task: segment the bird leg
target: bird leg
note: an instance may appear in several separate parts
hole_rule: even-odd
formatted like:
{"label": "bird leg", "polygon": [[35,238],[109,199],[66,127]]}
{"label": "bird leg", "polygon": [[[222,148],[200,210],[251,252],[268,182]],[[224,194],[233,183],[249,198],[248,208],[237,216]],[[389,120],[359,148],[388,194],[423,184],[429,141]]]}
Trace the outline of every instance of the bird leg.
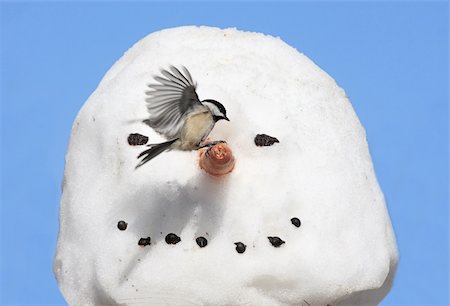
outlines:
{"label": "bird leg", "polygon": [[215,145],[221,143],[226,143],[226,141],[221,140],[219,141],[214,141],[208,142],[201,144],[200,143],[197,149],[197,150],[208,147],[208,150],[212,148]]}

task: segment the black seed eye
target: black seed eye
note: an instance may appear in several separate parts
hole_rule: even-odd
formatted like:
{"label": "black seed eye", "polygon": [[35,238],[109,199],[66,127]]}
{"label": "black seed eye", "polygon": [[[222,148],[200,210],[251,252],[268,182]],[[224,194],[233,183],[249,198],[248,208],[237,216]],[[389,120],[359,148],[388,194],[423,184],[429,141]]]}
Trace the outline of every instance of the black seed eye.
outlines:
{"label": "black seed eye", "polygon": [[279,141],[277,138],[264,134],[257,134],[254,140],[256,146],[270,146],[274,144],[275,143],[279,143]]}
{"label": "black seed eye", "polygon": [[291,223],[296,227],[300,227],[301,225],[301,221],[297,218],[295,217],[291,219]]}
{"label": "black seed eye", "polygon": [[266,237],[268,238],[270,243],[275,247],[280,247],[281,245],[285,243],[285,241],[284,241],[278,237]]}
{"label": "black seed eye", "polygon": [[129,135],[128,140],[129,145],[133,146],[144,145],[148,142],[148,137],[137,133],[133,133]]}
{"label": "black seed eye", "polygon": [[126,221],[120,220],[122,221],[119,221],[117,225],[118,229],[122,231],[126,230],[128,223],[124,222]]}
{"label": "black seed eye", "polygon": [[167,244],[176,244],[181,241],[180,237],[173,233],[169,233],[171,234],[166,235],[165,240]]}
{"label": "black seed eye", "polygon": [[196,237],[196,242],[198,245],[198,246],[202,248],[206,246],[207,244],[208,243],[206,238],[202,237],[198,237],[197,239]]}
{"label": "black seed eye", "polygon": [[246,249],[246,245],[241,242],[237,242],[236,244],[235,242],[236,247],[236,251],[241,254],[242,253],[244,253]]}
{"label": "black seed eye", "polygon": [[150,245],[151,243],[151,238],[149,237],[145,238],[140,238],[139,242],[138,240],[138,245],[143,246]]}

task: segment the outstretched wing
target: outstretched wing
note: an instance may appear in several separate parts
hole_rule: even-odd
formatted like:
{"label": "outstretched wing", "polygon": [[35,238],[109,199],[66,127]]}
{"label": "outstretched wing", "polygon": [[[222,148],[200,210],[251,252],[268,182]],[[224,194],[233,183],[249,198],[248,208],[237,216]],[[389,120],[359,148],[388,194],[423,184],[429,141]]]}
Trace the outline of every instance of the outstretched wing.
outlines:
{"label": "outstretched wing", "polygon": [[195,90],[196,87],[188,70],[182,66],[183,73],[175,67],[171,65],[170,70],[161,70],[162,76],[156,76],[155,80],[161,84],[148,84],[151,90],[146,92],[147,96],[146,101],[150,117],[143,121],[157,132],[163,135],[168,139],[178,138],[185,119],[185,115],[194,107],[201,104]]}

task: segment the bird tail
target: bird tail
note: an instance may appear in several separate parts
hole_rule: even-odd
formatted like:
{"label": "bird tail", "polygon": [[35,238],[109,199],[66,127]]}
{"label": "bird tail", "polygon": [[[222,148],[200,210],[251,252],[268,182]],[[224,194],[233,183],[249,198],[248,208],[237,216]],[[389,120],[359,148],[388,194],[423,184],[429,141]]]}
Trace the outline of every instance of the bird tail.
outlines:
{"label": "bird tail", "polygon": [[147,162],[163,152],[169,149],[169,148],[174,142],[178,140],[178,138],[162,143],[148,145],[150,148],[140,153],[138,157],[136,158],[142,158],[140,157],[145,156],[139,163],[136,167],[136,169],[143,165]]}

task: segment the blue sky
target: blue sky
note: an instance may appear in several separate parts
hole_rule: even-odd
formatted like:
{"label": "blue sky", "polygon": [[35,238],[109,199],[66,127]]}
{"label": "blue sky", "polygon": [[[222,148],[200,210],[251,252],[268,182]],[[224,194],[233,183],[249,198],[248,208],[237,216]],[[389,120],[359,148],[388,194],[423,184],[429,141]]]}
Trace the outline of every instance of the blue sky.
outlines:
{"label": "blue sky", "polygon": [[112,64],[139,39],[150,33],[164,28],[182,25],[206,25],[262,32],[277,36],[304,53],[333,77],[346,91],[366,131],[378,179],[385,194],[398,242],[401,257],[393,289],[381,305],[448,305],[449,239],[448,216],[448,109],[449,91],[448,26],[449,4],[445,2],[352,2],[176,2],[164,3],[129,2],[45,2],[1,3],[1,220],[1,305],[65,305],[51,270],[58,229],[58,210],[65,153],[72,123],[79,109]]}

